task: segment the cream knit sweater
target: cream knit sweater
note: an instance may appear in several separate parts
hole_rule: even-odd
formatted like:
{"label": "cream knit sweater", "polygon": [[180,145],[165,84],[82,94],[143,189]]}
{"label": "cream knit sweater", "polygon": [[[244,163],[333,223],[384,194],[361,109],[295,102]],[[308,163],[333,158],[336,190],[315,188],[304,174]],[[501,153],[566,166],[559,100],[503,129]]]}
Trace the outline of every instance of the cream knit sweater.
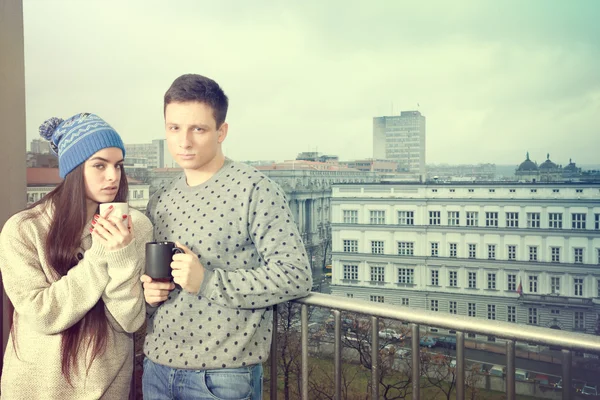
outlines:
{"label": "cream knit sweater", "polygon": [[[50,213],[39,206],[32,210],[20,212],[9,219],[0,233],[0,269],[5,290],[15,308],[15,347],[12,334],[8,341],[0,383],[0,395],[3,400],[34,399],[124,399],[128,396],[133,364],[133,333],[141,327],[145,318],[145,303],[139,278],[143,270],[145,243],[152,240],[152,224],[140,211],[130,209],[135,238],[127,247],[116,251],[107,251],[97,242],[93,242],[88,226],[83,230],[80,251],[84,258],[62,278],[47,264],[44,246],[50,223]],[[105,303],[110,328],[106,351],[95,359],[86,375],[89,357],[80,352],[77,370],[72,376],[72,388],[61,374],[61,332],[82,319],[101,297]],[[42,212],[31,219],[24,219],[28,212]]]}

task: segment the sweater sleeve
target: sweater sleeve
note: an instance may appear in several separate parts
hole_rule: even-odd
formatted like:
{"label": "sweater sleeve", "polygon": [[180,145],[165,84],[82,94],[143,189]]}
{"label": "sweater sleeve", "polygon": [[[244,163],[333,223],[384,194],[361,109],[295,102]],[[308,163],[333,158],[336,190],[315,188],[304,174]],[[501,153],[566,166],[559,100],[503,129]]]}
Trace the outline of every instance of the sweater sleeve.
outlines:
{"label": "sweater sleeve", "polygon": [[43,270],[52,271],[51,267],[45,265],[45,260],[40,260],[36,247],[44,242],[46,233],[31,219],[23,221],[22,214],[17,214],[7,221],[0,235],[0,266],[4,286],[7,294],[20,318],[26,319],[34,329],[43,334],[57,334],[67,329],[82,319],[89,310],[98,302],[108,282],[106,264],[101,255],[102,251],[97,245],[88,250],[82,260],[56,281]]}
{"label": "sweater sleeve", "polygon": [[143,324],[145,319],[145,302],[140,277],[144,269],[145,257],[145,243],[152,240],[152,226],[149,220],[142,213],[131,213],[135,237],[129,245],[122,249],[105,253],[108,269],[109,280],[102,297],[108,312],[115,322],[126,332],[132,333],[137,331]]}
{"label": "sweater sleeve", "polygon": [[212,270],[206,269],[204,279],[199,293],[224,307],[249,309],[268,306],[305,296],[310,292],[312,285],[312,274],[305,248],[282,190],[268,178],[264,178],[254,186],[249,198],[248,217],[248,232],[264,264],[251,269],[240,268],[232,271],[216,268]]}

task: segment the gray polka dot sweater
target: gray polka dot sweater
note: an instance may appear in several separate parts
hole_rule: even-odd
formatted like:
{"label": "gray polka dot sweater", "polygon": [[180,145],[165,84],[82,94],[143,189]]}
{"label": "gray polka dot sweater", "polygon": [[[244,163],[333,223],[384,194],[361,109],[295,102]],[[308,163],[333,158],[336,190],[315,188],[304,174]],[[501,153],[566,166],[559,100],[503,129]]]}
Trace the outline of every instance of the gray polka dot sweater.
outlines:
{"label": "gray polka dot sweater", "polygon": [[208,181],[195,187],[188,187],[184,174],[155,193],[148,206],[148,215],[154,225],[154,240],[179,241],[187,246],[197,255],[206,269],[204,280],[197,295],[190,294],[178,287],[171,292],[167,300],[156,308],[148,307],[148,325],[144,351],[147,357],[157,363],[175,368],[194,369],[235,368],[262,362],[267,359],[271,342],[273,305],[307,295],[312,287],[311,271],[304,246],[282,190],[267,177],[252,167],[226,159],[224,166]]}

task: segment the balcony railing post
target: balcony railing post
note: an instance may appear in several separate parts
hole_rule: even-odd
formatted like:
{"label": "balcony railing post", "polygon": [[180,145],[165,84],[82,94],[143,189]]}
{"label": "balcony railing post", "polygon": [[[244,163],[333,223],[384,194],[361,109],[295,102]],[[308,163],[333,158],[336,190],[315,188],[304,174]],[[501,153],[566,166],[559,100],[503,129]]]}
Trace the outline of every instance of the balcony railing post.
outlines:
{"label": "balcony railing post", "polygon": [[411,336],[412,358],[412,399],[420,400],[420,337],[420,328],[418,324],[410,323],[411,331]]}
{"label": "balcony railing post", "polygon": [[562,369],[562,400],[571,400],[572,383],[571,379],[572,357],[572,351],[564,349],[562,351],[563,358]]}
{"label": "balcony railing post", "polygon": [[301,307],[301,323],[302,355],[302,400],[309,400],[308,393],[308,383],[309,379],[308,374],[308,306],[304,304]]}
{"label": "balcony railing post", "polygon": [[456,400],[464,400],[465,396],[465,333],[458,331],[456,333]]}
{"label": "balcony railing post", "polygon": [[507,365],[506,372],[506,386],[507,400],[516,400],[515,377],[515,341],[511,340],[506,340],[506,358],[507,356],[506,365]]}
{"label": "balcony railing post", "polygon": [[334,351],[334,366],[335,370],[334,373],[335,385],[334,400],[341,400],[341,383],[342,379],[341,374],[341,312],[338,310],[334,310],[335,326]]}
{"label": "balcony railing post", "polygon": [[271,347],[270,354],[270,396],[271,400],[277,400],[278,381],[277,372],[278,346],[278,306],[274,304],[273,309],[273,326]]}
{"label": "balcony railing post", "polygon": [[378,325],[379,319],[374,316],[371,319],[371,362],[372,366],[371,373],[372,399],[379,399],[379,373],[380,375],[379,366],[379,348]]}

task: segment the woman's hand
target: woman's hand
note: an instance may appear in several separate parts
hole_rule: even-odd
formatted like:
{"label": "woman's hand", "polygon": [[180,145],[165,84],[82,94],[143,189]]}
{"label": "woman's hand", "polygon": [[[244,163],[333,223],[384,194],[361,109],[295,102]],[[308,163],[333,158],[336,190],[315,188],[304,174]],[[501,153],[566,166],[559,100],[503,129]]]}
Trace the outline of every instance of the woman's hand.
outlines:
{"label": "woman's hand", "polygon": [[[134,239],[133,228],[130,215],[116,216],[111,216],[112,208],[108,208],[103,215],[95,215],[93,221],[92,234],[95,240],[98,240],[108,251],[118,250],[127,246]],[[127,226],[122,222],[126,219],[127,221]]]}

